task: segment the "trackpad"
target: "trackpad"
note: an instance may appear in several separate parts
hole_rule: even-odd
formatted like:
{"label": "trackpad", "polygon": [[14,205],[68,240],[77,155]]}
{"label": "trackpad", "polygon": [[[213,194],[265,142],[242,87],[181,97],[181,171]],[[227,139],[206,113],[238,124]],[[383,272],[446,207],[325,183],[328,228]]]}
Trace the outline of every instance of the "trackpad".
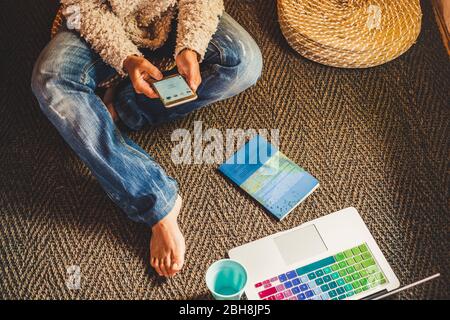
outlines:
{"label": "trackpad", "polygon": [[306,227],[295,230],[274,238],[275,243],[281,254],[286,264],[288,265],[319,254],[326,251],[327,248],[315,226],[311,225]]}

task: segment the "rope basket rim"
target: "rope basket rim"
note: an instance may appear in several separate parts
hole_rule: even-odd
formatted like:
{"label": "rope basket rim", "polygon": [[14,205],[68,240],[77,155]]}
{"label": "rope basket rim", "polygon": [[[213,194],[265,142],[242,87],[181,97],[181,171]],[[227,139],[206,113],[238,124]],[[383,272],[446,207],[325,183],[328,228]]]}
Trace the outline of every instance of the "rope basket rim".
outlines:
{"label": "rope basket rim", "polygon": [[[295,0],[277,0],[278,18],[281,30],[289,45],[301,55],[311,60],[331,66],[349,68],[360,68],[376,66],[393,60],[408,50],[415,42],[420,33],[422,15],[419,0]],[[375,28],[369,29],[370,18],[374,18],[378,24]],[[371,16],[374,7],[375,15]]]}

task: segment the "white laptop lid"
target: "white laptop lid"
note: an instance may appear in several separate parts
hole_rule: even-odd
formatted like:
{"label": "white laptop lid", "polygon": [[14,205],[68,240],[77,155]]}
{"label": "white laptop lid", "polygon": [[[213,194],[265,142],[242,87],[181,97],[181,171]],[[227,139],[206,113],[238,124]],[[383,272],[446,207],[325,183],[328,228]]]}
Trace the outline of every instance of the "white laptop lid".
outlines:
{"label": "white laptop lid", "polygon": [[243,264],[248,269],[248,283],[245,291],[248,299],[259,299],[255,285],[259,282],[330,256],[366,242],[377,263],[386,276],[387,283],[349,298],[359,299],[373,294],[384,289],[389,291],[399,287],[399,281],[355,208],[347,208],[301,225],[295,228],[266,237],[230,250],[229,256]]}

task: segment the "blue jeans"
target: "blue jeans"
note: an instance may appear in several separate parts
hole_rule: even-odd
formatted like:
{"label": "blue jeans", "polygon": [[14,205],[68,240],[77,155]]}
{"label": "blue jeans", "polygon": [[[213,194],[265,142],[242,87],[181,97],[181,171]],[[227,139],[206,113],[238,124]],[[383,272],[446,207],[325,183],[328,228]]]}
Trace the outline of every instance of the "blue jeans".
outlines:
{"label": "blue jeans", "polygon": [[[164,170],[140,147],[117,128],[103,102],[95,93],[98,84],[115,74],[115,70],[104,62],[76,32],[60,31],[42,52],[35,65],[32,77],[32,88],[42,110],[70,146],[89,168],[107,194],[133,221],[142,222],[152,226],[165,217],[173,208],[178,192],[177,182],[166,174]],[[198,100],[168,109],[163,106],[159,99],[151,99],[135,93],[129,80],[123,81],[118,88],[116,100],[116,110],[123,123],[128,127],[135,130],[180,118],[197,109],[238,94],[256,83],[260,75],[262,67],[262,58],[258,47],[249,34],[234,20],[228,14],[223,14],[218,29],[208,47],[204,60],[201,65],[202,83],[198,89]]]}

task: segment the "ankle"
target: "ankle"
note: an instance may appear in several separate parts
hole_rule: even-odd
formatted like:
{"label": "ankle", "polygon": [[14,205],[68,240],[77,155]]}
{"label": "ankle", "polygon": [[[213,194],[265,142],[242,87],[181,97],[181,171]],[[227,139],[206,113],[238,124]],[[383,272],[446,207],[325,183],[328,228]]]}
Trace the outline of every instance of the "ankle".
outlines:
{"label": "ankle", "polygon": [[178,195],[176,200],[174,206],[170,212],[162,219],[159,222],[152,226],[152,230],[155,231],[159,231],[166,230],[173,226],[175,224],[176,226],[177,222],[178,215],[180,211],[182,203],[182,198]]}
{"label": "ankle", "polygon": [[152,230],[155,231],[161,231],[170,229],[170,227],[177,223],[176,215],[175,217],[173,217],[169,214],[157,223],[156,224],[152,226]]}

